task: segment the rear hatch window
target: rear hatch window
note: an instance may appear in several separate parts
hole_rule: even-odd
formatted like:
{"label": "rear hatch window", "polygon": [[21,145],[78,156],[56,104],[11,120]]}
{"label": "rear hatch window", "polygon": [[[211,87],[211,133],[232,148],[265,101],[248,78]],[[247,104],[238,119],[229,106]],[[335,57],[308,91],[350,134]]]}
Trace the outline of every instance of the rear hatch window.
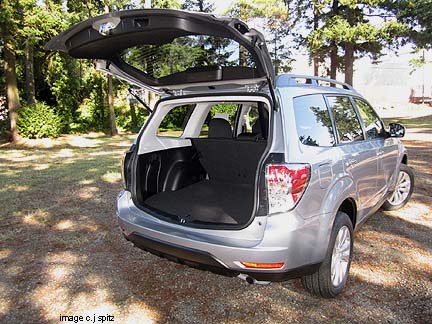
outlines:
{"label": "rear hatch window", "polygon": [[[248,72],[249,76],[253,77],[256,66],[250,54],[245,48],[235,41],[227,38],[207,36],[202,35],[198,36],[194,35],[175,38],[172,42],[158,45],[152,45],[148,44],[136,46],[124,50],[120,53],[120,57],[124,62],[149,76],[159,80],[163,84],[177,74],[188,71],[208,73],[212,71],[215,79],[222,79],[222,68],[244,67],[244,73]],[[236,69],[237,74],[240,71]]]}
{"label": "rear hatch window", "polygon": [[140,86],[159,92],[165,92],[169,94],[174,90],[201,86],[207,87],[224,86],[228,84],[236,84],[242,86],[249,84],[265,86],[270,81],[274,80],[274,71],[263,35],[237,19],[225,17],[216,17],[212,15],[170,10],[145,9],[115,12],[92,18],[77,24],[54,38],[46,45],[44,49],[64,51],[77,58],[98,59],[98,68]]}

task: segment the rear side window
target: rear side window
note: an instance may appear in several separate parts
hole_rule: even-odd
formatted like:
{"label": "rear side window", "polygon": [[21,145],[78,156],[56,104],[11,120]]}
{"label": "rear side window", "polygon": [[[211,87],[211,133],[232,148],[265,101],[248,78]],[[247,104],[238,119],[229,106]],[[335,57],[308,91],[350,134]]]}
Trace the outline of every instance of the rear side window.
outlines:
{"label": "rear side window", "polygon": [[366,133],[368,139],[372,139],[384,137],[384,128],[378,116],[374,110],[367,102],[363,100],[358,98],[354,98],[354,100],[360,115],[363,121]]}
{"label": "rear side window", "polygon": [[230,124],[232,129],[234,129],[236,116],[239,105],[232,103],[220,103],[212,106],[206,118],[201,130],[200,134],[200,138],[208,138],[208,129],[210,121],[214,118],[219,118],[227,120]]}
{"label": "rear side window", "polygon": [[294,98],[294,108],[297,132],[300,142],[305,145],[314,146],[333,146],[335,143],[334,133],[329,113],[324,99],[322,95],[308,95]]}
{"label": "rear side window", "polygon": [[168,137],[181,137],[192,113],[196,105],[189,104],[191,105],[186,105],[178,106],[173,108],[167,113],[159,126],[157,132],[157,136]]}
{"label": "rear side window", "polygon": [[256,127],[254,127],[259,119],[259,114],[258,107],[256,106],[250,106],[246,112],[240,118],[241,133],[244,134],[253,134],[256,129]]}
{"label": "rear side window", "polygon": [[364,138],[360,122],[355,111],[353,106],[349,98],[344,96],[337,96],[331,97],[327,97],[332,112],[334,117],[335,124],[338,134],[340,143],[347,143],[364,140]]}

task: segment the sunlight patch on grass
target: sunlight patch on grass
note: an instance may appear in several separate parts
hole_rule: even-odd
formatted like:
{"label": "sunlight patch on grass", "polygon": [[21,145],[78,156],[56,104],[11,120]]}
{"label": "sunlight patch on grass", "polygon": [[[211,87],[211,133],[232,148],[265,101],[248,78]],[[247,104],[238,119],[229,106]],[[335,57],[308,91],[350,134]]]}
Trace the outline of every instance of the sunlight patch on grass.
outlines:
{"label": "sunlight patch on grass", "polygon": [[46,223],[50,221],[51,217],[51,214],[46,211],[42,210],[38,210],[22,215],[22,212],[15,213],[14,216],[22,217],[22,222],[27,225],[40,226],[46,225]]}
{"label": "sunlight patch on grass", "polygon": [[95,147],[101,144],[102,143],[101,141],[96,139],[92,139],[80,136],[68,136],[67,141],[67,143],[71,146],[75,147],[88,148]]}
{"label": "sunlight patch on grass", "polygon": [[25,162],[33,161],[38,159],[38,155],[34,154],[25,155],[20,152],[16,153],[13,151],[11,152],[9,152],[9,154],[3,156],[4,159],[14,163]]}
{"label": "sunlight patch on grass", "polygon": [[2,152],[2,158],[7,157],[11,159],[14,158],[22,158],[27,156],[23,153],[23,151],[11,149],[3,151]]}
{"label": "sunlight patch on grass", "polygon": [[71,265],[75,264],[79,261],[84,262],[88,259],[87,258],[83,256],[79,256],[79,257],[74,253],[69,251],[65,251],[63,252],[53,253],[49,253],[45,259],[46,263],[51,264],[49,265],[56,264],[67,264]]}
{"label": "sunlight patch on grass", "polygon": [[8,177],[16,177],[18,172],[15,170],[2,170],[2,172],[0,172],[0,175],[4,176],[5,178]]}
{"label": "sunlight patch on grass", "polygon": [[119,182],[121,180],[121,176],[119,172],[115,172],[109,171],[102,175],[101,179],[106,182],[114,184]]}
{"label": "sunlight patch on grass", "polygon": [[124,142],[116,143],[111,143],[107,144],[108,146],[113,147],[124,148],[125,150],[129,148],[132,144],[132,141],[122,141]]}
{"label": "sunlight patch on grass", "polygon": [[396,271],[397,269],[384,268],[381,266],[373,266],[365,263],[363,264],[356,264],[352,266],[349,273],[363,281],[369,282],[378,285],[382,285],[388,287],[392,287],[398,285],[400,279]]}
{"label": "sunlight patch on grass", "polygon": [[59,230],[70,230],[74,228],[75,228],[75,223],[70,220],[61,220],[61,221],[57,223],[54,227],[54,229]]}
{"label": "sunlight patch on grass", "polygon": [[151,316],[156,312],[150,310],[146,303],[129,302],[123,306],[118,304],[113,298],[113,292],[109,289],[111,280],[118,280],[115,278],[109,278],[96,272],[82,272],[87,268],[82,266],[88,262],[87,257],[70,252],[61,252],[57,253],[50,253],[45,259],[45,270],[43,283],[40,285],[29,294],[29,300],[35,308],[39,309],[45,320],[57,322],[59,314],[79,314],[85,317],[90,316],[92,320],[95,314],[97,320],[99,316],[113,315],[116,323],[153,323]]}
{"label": "sunlight patch on grass", "polygon": [[86,224],[81,227],[87,230],[87,231],[94,232],[99,230],[99,226],[95,224]]}
{"label": "sunlight patch on grass", "polygon": [[46,170],[50,168],[51,165],[47,163],[38,163],[33,166],[33,170],[38,171]]}
{"label": "sunlight patch on grass", "polygon": [[7,314],[10,308],[10,300],[7,299],[6,296],[10,296],[11,293],[10,292],[7,286],[1,282],[0,283],[0,316],[3,316]]}
{"label": "sunlight patch on grass", "polygon": [[[98,157],[103,156],[107,156],[111,157],[113,156],[113,152],[116,152],[112,150],[110,151],[100,151],[94,152],[90,152],[86,155],[90,156],[94,157],[94,156]],[[124,151],[122,150],[120,151],[118,152],[121,153]]]}
{"label": "sunlight patch on grass", "polygon": [[58,153],[53,156],[56,158],[65,158],[72,157],[76,154],[70,149],[61,149]]}
{"label": "sunlight patch on grass", "polygon": [[94,184],[95,182],[95,180],[93,179],[85,179],[78,182],[78,183],[82,185],[87,185]]}
{"label": "sunlight patch on grass", "polygon": [[85,292],[74,292],[64,286],[60,286],[63,280],[59,280],[52,280],[53,282],[48,285],[36,289],[31,295],[31,299],[36,306],[40,308],[46,320],[56,321],[57,323],[59,314],[81,314],[85,319],[88,315],[93,322],[94,317],[97,321],[100,316],[107,316],[108,314],[114,316],[115,322],[122,323],[139,323],[150,324],[155,322],[149,316],[148,306],[143,303],[128,305],[127,313],[111,299],[110,291],[104,287],[103,279],[96,287],[89,288],[87,283]]}
{"label": "sunlight patch on grass", "polygon": [[16,185],[15,187],[14,185],[13,191],[18,192],[23,192],[28,190],[31,188],[27,185]]}
{"label": "sunlight patch on grass", "polygon": [[89,138],[102,138],[100,137],[104,138],[108,138],[110,139],[112,138],[105,136],[107,135],[102,132],[92,132],[88,133],[82,136]]}
{"label": "sunlight patch on grass", "polygon": [[3,259],[7,258],[8,257],[12,254],[12,250],[10,249],[1,249],[0,252],[0,260]]}
{"label": "sunlight patch on grass", "polygon": [[410,201],[404,208],[400,210],[390,211],[385,211],[384,213],[390,216],[399,218],[407,222],[414,224],[419,224],[432,229],[432,225],[430,221],[432,220],[432,215],[430,211],[430,206],[427,205],[421,202],[416,200],[417,201]]}
{"label": "sunlight patch on grass", "polygon": [[49,269],[49,273],[48,274],[50,278],[50,280],[59,281],[64,281],[69,277],[72,272],[71,268],[69,266],[61,265],[54,265]]}
{"label": "sunlight patch on grass", "polygon": [[19,185],[13,184],[11,185],[7,185],[1,188],[0,191],[1,192],[7,192],[11,191],[16,192],[24,192],[30,189],[31,188],[27,185]]}
{"label": "sunlight patch on grass", "polygon": [[123,320],[122,319],[122,323],[127,324],[133,324],[137,323],[148,324],[159,322],[159,318],[154,322],[148,315],[147,311],[143,309],[143,305],[135,303],[133,303],[133,304],[129,306],[127,310],[122,313],[126,314]]}
{"label": "sunlight patch on grass", "polygon": [[414,251],[407,251],[407,255],[412,259],[412,263],[417,265],[416,266],[416,267],[421,268],[423,268],[432,273],[432,254],[427,252],[423,252],[426,254],[419,253],[420,251],[412,250]]}
{"label": "sunlight patch on grass", "polygon": [[82,199],[91,199],[95,197],[95,193],[99,192],[101,190],[97,187],[92,186],[90,187],[84,187],[78,190],[80,191],[77,192],[77,196]]}

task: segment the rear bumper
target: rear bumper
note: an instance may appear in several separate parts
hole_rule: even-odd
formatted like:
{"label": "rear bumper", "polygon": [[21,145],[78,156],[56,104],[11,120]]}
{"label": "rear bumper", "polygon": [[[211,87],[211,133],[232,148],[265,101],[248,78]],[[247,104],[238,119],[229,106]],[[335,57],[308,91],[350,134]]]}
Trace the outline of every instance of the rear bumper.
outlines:
{"label": "rear bumper", "polygon": [[259,281],[270,281],[277,282],[296,278],[316,272],[321,264],[309,265],[286,271],[270,272],[260,271],[234,270],[227,268],[218,261],[210,254],[202,251],[175,245],[144,237],[138,234],[132,234],[128,236],[125,236],[127,240],[132,242],[135,246],[141,249],[174,262],[182,264],[195,268],[208,271],[225,276],[234,277],[240,274],[245,274]]}
{"label": "rear bumper", "polygon": [[[134,205],[129,192],[125,191],[119,195],[117,203],[117,218],[121,229],[126,238],[134,243],[137,247],[168,259],[194,267],[230,276],[235,276],[241,273],[246,274],[257,280],[268,281],[282,281],[314,272],[323,258],[323,254],[318,247],[323,247],[316,240],[316,229],[319,224],[319,216],[305,220],[300,216],[293,214],[284,214],[268,217],[256,217],[249,226],[241,230],[218,230],[198,229],[166,222],[142,211]],[[260,263],[285,263],[281,269],[252,269],[242,266],[241,261]]]}

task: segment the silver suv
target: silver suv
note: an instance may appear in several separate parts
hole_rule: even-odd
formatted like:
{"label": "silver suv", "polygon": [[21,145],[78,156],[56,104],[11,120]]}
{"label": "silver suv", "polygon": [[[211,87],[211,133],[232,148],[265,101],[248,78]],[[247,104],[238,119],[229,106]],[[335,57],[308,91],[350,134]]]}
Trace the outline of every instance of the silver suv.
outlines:
{"label": "silver suv", "polygon": [[353,231],[380,208],[397,209],[405,205],[412,194],[414,181],[405,150],[398,138],[404,136],[404,126],[393,123],[387,132],[381,120],[368,102],[349,85],[333,80],[316,77],[284,74],[276,77],[262,34],[236,19],[172,10],[132,10],[111,13],[79,23],[50,41],[45,48],[64,51],[77,58],[97,59],[98,68],[125,80],[135,87],[148,89],[162,95],[129,151],[125,154],[123,166],[124,189],[117,198],[117,218],[124,236],[139,248],[180,263],[226,275],[240,277],[250,283],[260,283],[300,277],[306,290],[324,297],[334,297],[340,293],[346,283],[352,257]]}

